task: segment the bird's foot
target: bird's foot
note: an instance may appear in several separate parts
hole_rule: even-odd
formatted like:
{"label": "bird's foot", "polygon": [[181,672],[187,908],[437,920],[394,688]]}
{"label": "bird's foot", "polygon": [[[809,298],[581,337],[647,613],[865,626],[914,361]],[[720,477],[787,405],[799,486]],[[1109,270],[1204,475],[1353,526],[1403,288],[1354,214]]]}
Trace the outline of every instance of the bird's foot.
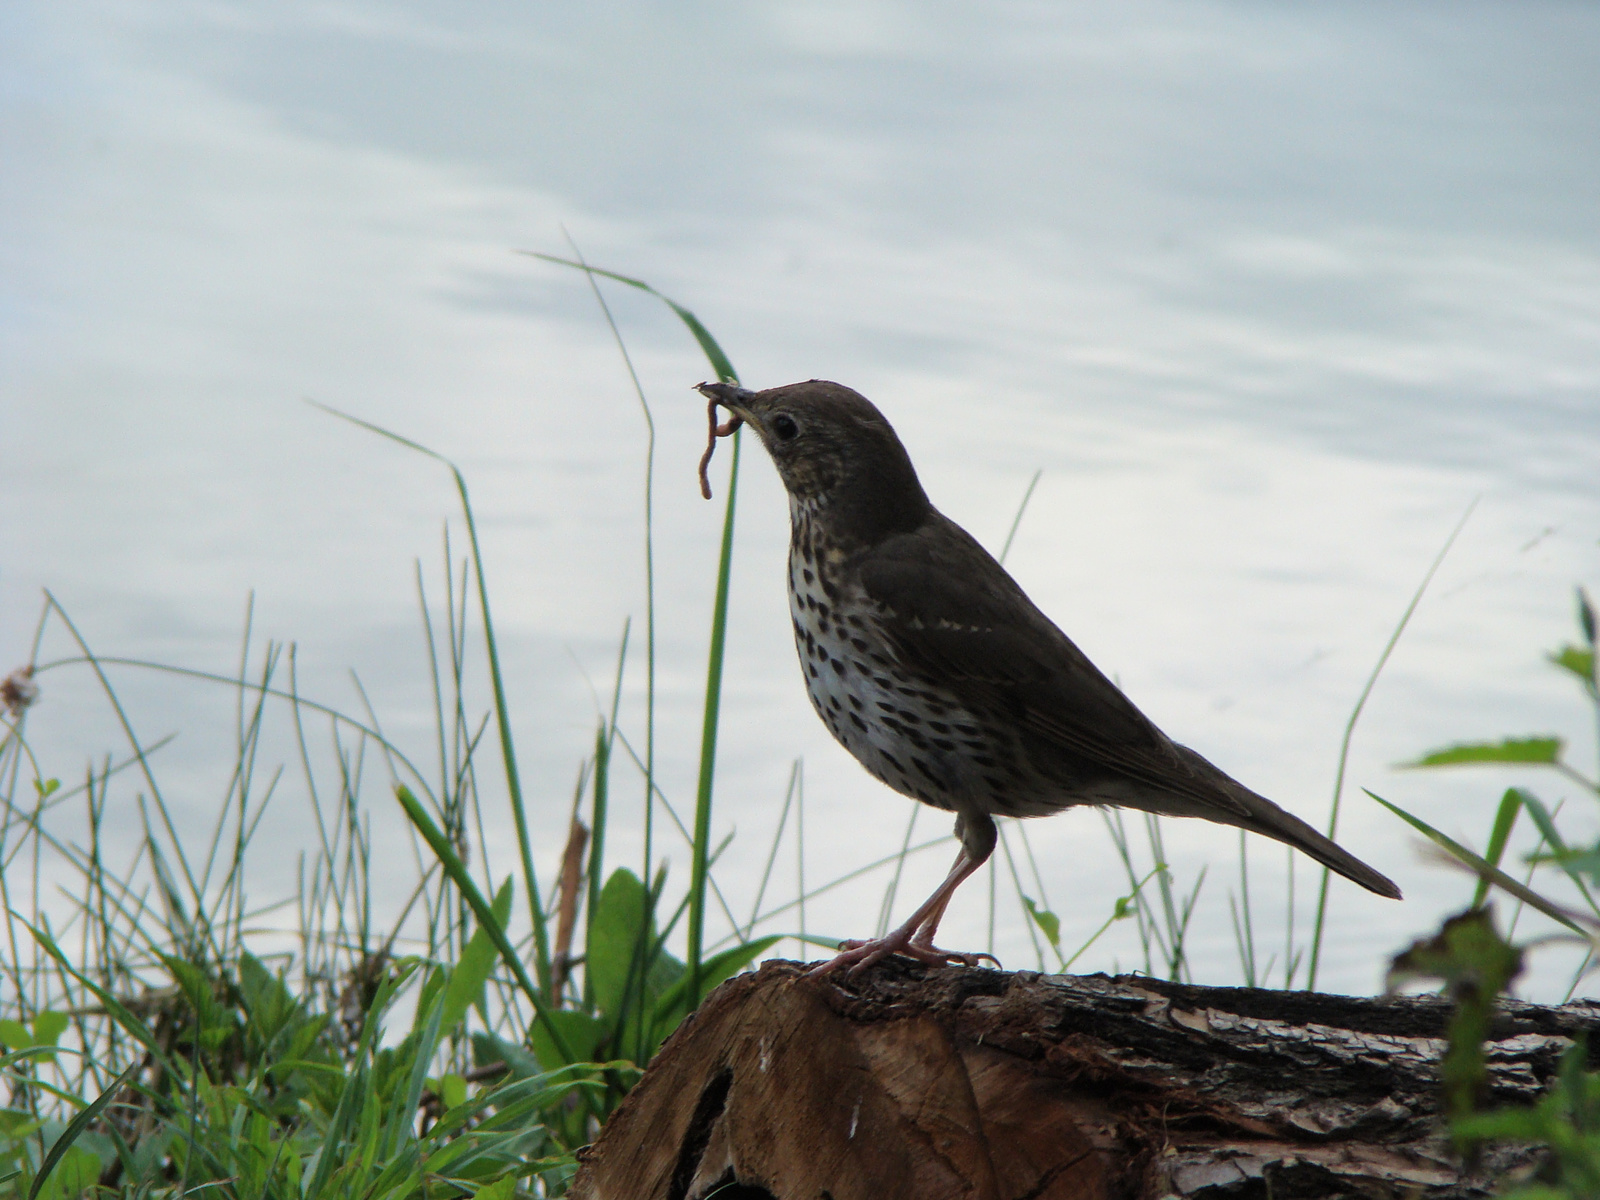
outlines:
{"label": "bird's foot", "polygon": [[896,954],[934,966],[957,964],[971,967],[978,966],[983,959],[988,959],[997,969],[1001,965],[995,956],[982,952],[953,952],[934,947],[929,941],[897,932],[880,939],[844,941],[840,945],[840,951],[835,957],[808,971],[808,977],[816,978],[842,970],[852,976],[891,955]]}

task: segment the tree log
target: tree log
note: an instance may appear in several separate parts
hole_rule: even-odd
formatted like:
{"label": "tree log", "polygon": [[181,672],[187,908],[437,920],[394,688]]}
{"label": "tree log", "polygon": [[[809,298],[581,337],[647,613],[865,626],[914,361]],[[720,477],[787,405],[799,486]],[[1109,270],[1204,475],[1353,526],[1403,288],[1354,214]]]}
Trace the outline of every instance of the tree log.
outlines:
{"label": "tree log", "polygon": [[[1542,1154],[1536,1147],[1491,1145],[1468,1167],[1452,1154],[1439,1122],[1437,1067],[1450,1006],[1438,997],[1355,998],[1314,993],[1190,986],[1139,976],[1050,976],[956,967],[933,969],[892,958],[858,978],[807,979],[800,965],[776,960],[720,986],[671,1038],[581,1160],[572,1195],[580,1200],[1085,1200],[1179,1197],[1426,1197],[1437,1200],[1488,1195],[1497,1178],[1532,1169]],[[1492,1103],[1530,1102],[1543,1090],[1575,1035],[1600,1025],[1600,1005],[1584,1002],[1552,1008],[1507,1001],[1488,1046]]]}

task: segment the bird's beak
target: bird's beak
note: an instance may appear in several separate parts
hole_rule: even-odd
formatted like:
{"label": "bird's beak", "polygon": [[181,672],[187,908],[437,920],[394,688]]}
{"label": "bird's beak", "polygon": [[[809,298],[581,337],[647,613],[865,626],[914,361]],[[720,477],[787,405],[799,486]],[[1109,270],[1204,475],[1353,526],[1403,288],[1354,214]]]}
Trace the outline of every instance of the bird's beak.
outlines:
{"label": "bird's beak", "polygon": [[696,388],[701,394],[727,409],[737,417],[749,422],[759,428],[759,421],[755,419],[749,407],[749,403],[757,393],[753,391],[731,384],[719,383],[700,383]]}

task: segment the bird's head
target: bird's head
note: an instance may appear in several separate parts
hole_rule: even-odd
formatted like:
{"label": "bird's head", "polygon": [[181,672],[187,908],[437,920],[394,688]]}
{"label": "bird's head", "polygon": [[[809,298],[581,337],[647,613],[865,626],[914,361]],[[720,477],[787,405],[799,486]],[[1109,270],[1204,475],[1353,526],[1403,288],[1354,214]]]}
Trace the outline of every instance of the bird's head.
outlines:
{"label": "bird's head", "polygon": [[931,508],[907,453],[889,423],[872,403],[850,388],[832,382],[813,380],[755,392],[726,383],[700,384],[698,390],[752,427],[768,451],[792,500],[805,507],[826,510],[831,518],[845,520],[867,540],[918,527]]}

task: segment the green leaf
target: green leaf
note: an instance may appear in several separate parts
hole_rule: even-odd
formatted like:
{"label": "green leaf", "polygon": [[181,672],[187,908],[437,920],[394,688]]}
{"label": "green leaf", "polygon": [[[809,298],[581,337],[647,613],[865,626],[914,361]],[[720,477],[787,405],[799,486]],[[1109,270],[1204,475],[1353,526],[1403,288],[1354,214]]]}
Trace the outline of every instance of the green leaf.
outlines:
{"label": "green leaf", "polygon": [[597,1011],[615,1016],[622,1008],[630,981],[637,987],[639,966],[644,951],[654,940],[653,921],[649,921],[646,890],[641,880],[626,868],[617,868],[606,882],[588,932],[586,960],[587,977]]}
{"label": "green leaf", "polygon": [[1553,765],[1559,763],[1564,745],[1562,738],[1552,736],[1533,736],[1522,738],[1506,738],[1499,742],[1464,743],[1429,752],[1413,762],[1398,764],[1403,768],[1419,768],[1490,763]]}
{"label": "green leaf", "polygon": [[1600,1075],[1587,1071],[1588,1051],[1587,1038],[1580,1034],[1562,1055],[1555,1081],[1533,1105],[1470,1114],[1452,1121],[1452,1134],[1458,1146],[1467,1146],[1486,1140],[1515,1140],[1546,1145],[1550,1151],[1539,1174],[1556,1186],[1521,1186],[1497,1193],[1509,1200],[1569,1200],[1596,1195],[1600,1178],[1600,1145],[1593,1135],[1596,1099],[1600,1099]]}
{"label": "green leaf", "polygon": [[1489,908],[1473,908],[1446,920],[1436,936],[1416,942],[1393,960],[1386,983],[1389,989],[1417,979],[1438,979],[1444,982],[1456,1006],[1447,1029],[1448,1046],[1440,1067],[1444,1106],[1452,1119],[1472,1113],[1487,1090],[1487,1066],[1483,1048],[1499,997],[1522,970],[1522,952],[1499,936]]}
{"label": "green leaf", "polygon": [[59,779],[40,780],[36,778],[34,784],[38,797],[42,800],[47,798],[61,787]]}
{"label": "green leaf", "polygon": [[201,1025],[201,1037],[206,1044],[218,1043],[235,1026],[237,1018],[234,1013],[219,1002],[215,994],[212,982],[202,969],[194,964],[170,955],[161,955],[162,960],[194,1009]]}
{"label": "green leaf", "polygon": [[524,1079],[540,1074],[542,1069],[537,1057],[523,1046],[507,1041],[492,1033],[486,1032],[474,1032],[471,1036],[474,1063],[478,1066],[486,1066],[498,1062],[506,1064],[512,1079]]}
{"label": "green leaf", "polygon": [[0,1020],[0,1043],[13,1050],[29,1048],[37,1044],[33,1036],[24,1025],[14,1019]]}
{"label": "green leaf", "polygon": [[422,1025],[439,995],[444,991],[449,975],[448,969],[441,965],[435,965],[428,969],[419,992],[413,1022],[413,1031]]}
{"label": "green leaf", "polygon": [[1551,663],[1570,672],[1586,684],[1593,686],[1595,666],[1595,654],[1593,650],[1587,650],[1571,645],[1564,645],[1560,651],[1546,656]]}
{"label": "green leaf", "polygon": [[1023,894],[1022,901],[1030,916],[1052,945],[1059,950],[1060,920],[1052,911],[1039,908],[1031,898]]}
{"label": "green leaf", "polygon": [[[497,958],[493,934],[480,924],[474,931],[449,977],[441,1020],[441,1029],[446,1032],[453,1030],[463,1019],[469,1007],[483,995],[485,984]],[[505,925],[510,915],[513,892],[512,880],[509,875],[493,900],[492,910],[503,938]]]}
{"label": "green leaf", "polygon": [[1420,939],[1393,959],[1386,983],[1389,989],[1422,979],[1436,979],[1445,983],[1453,992],[1470,989],[1493,996],[1498,996],[1521,971],[1521,952],[1502,938],[1495,929],[1491,909],[1473,908],[1446,919],[1438,934],[1428,939]]}
{"label": "green leaf", "polygon": [[517,1181],[516,1176],[510,1175],[479,1188],[474,1194],[479,1200],[511,1200],[514,1195]]}
{"label": "green leaf", "polygon": [[249,1030],[263,1047],[272,1047],[286,1030],[296,1030],[308,1020],[279,974],[269,969],[253,955],[245,951],[240,954],[238,966],[238,983]]}
{"label": "green leaf", "polygon": [[467,1084],[464,1076],[453,1073],[447,1073],[438,1082],[437,1092],[446,1109],[452,1109],[464,1103],[467,1097]]}
{"label": "green leaf", "polygon": [[[66,1014],[46,1010],[36,1014],[33,1024],[33,1045],[39,1047],[54,1047],[71,1022]],[[53,1052],[38,1054],[38,1061],[51,1062],[56,1060]]]}
{"label": "green leaf", "polygon": [[601,1042],[609,1032],[608,1022],[584,1012],[572,1010],[553,1010],[548,1013],[549,1025],[562,1040],[559,1047],[544,1024],[530,1026],[529,1037],[534,1054],[541,1068],[546,1070],[594,1060]]}

